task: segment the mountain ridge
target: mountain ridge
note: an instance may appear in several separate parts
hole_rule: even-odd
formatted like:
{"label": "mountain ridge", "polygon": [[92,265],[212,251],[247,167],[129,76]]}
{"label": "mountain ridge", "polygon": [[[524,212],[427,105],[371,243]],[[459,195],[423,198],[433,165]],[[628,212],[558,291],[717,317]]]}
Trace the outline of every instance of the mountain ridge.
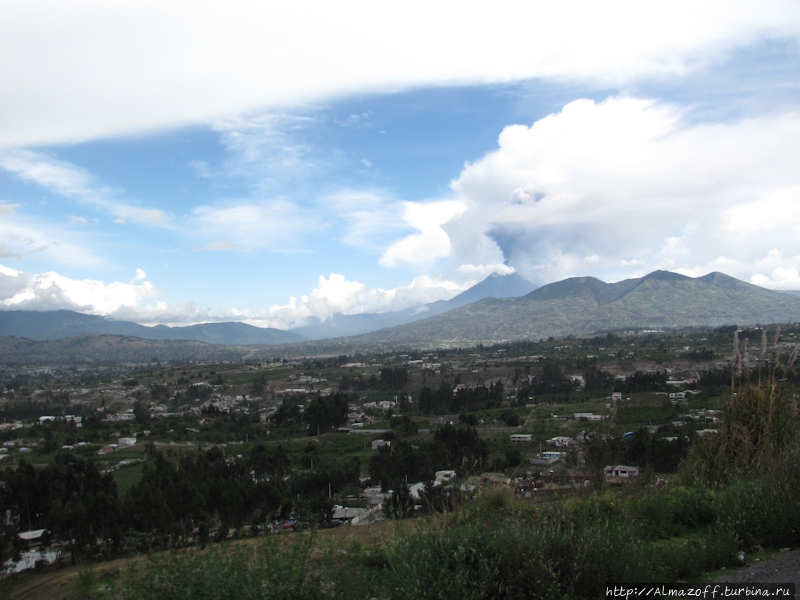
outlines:
{"label": "mountain ridge", "polygon": [[270,328],[259,328],[240,322],[210,323],[179,327],[171,327],[162,325],[150,327],[126,321],[117,321],[95,315],[87,315],[73,311],[64,310],[54,311],[27,311],[5,310],[0,312],[0,335],[18,337],[38,341],[65,339],[81,335],[123,335],[149,340],[196,341],[214,344],[237,345],[267,345],[302,342],[304,338],[298,334]]}
{"label": "mountain ridge", "polygon": [[556,337],[592,335],[601,332],[630,329],[677,328],[694,326],[747,325],[800,321],[800,296],[768,290],[718,272],[695,278],[665,271],[657,271],[645,276],[609,284],[593,277],[574,277],[543,286],[522,297],[501,299],[490,298],[412,323],[358,336],[335,340],[339,349],[365,347],[392,348],[445,346],[450,347]]}
{"label": "mountain ridge", "polygon": [[[574,277],[543,286],[523,296],[508,298],[488,298],[410,323],[358,335],[271,345],[268,351],[279,355],[306,356],[329,354],[351,354],[364,351],[377,352],[409,348],[466,347],[481,343],[495,343],[575,336],[582,337],[612,331],[730,325],[742,326],[800,321],[800,295],[768,290],[718,272],[695,278],[668,272],[655,272],[645,276],[608,284],[594,277]],[[238,351],[252,355],[261,352],[255,347]],[[25,342],[15,345],[25,354]],[[185,352],[174,348],[175,355]],[[142,348],[142,353],[156,350]],[[9,349],[15,344],[7,342]]]}

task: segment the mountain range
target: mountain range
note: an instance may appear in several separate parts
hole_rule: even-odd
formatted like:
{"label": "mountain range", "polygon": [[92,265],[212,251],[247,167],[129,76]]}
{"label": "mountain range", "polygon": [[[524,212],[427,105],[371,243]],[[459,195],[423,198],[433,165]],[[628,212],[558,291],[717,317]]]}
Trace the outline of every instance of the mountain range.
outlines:
{"label": "mountain range", "polygon": [[[696,278],[664,271],[656,271],[643,277],[608,284],[593,277],[576,277],[546,285],[524,294],[533,285],[517,276],[492,276],[449,301],[432,303],[418,309],[373,315],[337,316],[326,326],[328,335],[366,329],[365,333],[306,341],[297,333],[302,332],[322,337],[327,333],[323,327],[285,331],[257,328],[241,323],[221,323],[179,327],[149,327],[66,311],[43,312],[0,311],[0,336],[15,336],[32,340],[55,340],[82,335],[120,335],[153,340],[193,340],[210,344],[245,345],[272,345],[270,352],[291,356],[379,351],[405,348],[464,347],[484,343],[591,335],[607,331],[678,328],[694,326],[747,325],[800,321],[800,296],[765,289],[717,272]],[[41,354],[44,350],[5,341],[8,353]],[[523,290],[523,295],[503,297],[515,290]],[[368,330],[387,323],[395,324],[376,331]],[[121,356],[124,348],[114,346],[116,353]],[[191,345],[179,351],[191,352]],[[156,350],[141,348],[142,353]],[[110,349],[108,339],[102,345]]]}
{"label": "mountain range", "polygon": [[37,341],[56,340],[82,335],[124,335],[150,340],[192,340],[214,344],[237,345],[268,345],[297,343],[305,340],[356,335],[416,321],[489,297],[502,298],[524,295],[534,289],[535,285],[516,274],[501,276],[494,274],[448,301],[440,301],[400,311],[349,315],[337,314],[324,321],[317,319],[305,326],[288,331],[271,328],[261,328],[238,322],[210,323],[179,327],[158,326],[150,327],[130,322],[112,320],[101,316],[87,315],[68,310],[52,311],[0,311],[0,336],[15,336]]}
{"label": "mountain range", "polygon": [[9,310],[0,312],[0,335],[20,337],[38,341],[57,340],[82,335],[123,335],[149,340],[192,340],[214,344],[267,345],[296,343],[304,340],[303,336],[292,332],[271,328],[261,328],[238,322],[210,323],[181,327],[170,327],[162,325],[150,327],[130,322],[112,320],[101,316],[89,315],[66,310],[52,311],[22,311]]}
{"label": "mountain range", "polygon": [[507,298],[523,296],[534,290],[536,286],[517,274],[501,275],[494,273],[482,281],[447,301],[439,301],[403,310],[383,313],[365,313],[350,315],[345,315],[338,313],[323,321],[315,318],[307,325],[290,330],[312,340],[362,334],[419,321],[487,298]]}
{"label": "mountain range", "polygon": [[501,299],[488,298],[421,321],[362,336],[362,343],[379,342],[385,345],[404,346],[411,344],[422,346],[440,345],[459,346],[515,340],[537,340],[541,338],[590,335],[597,332],[650,328],[677,328],[694,326],[747,325],[799,321],[800,317],[800,297],[759,287],[718,272],[695,278],[664,271],[656,271],[645,276],[609,284],[593,277],[571,278],[541,287],[522,297]]}
{"label": "mountain range", "polygon": [[611,331],[733,325],[741,326],[800,321],[800,297],[794,294],[768,290],[717,272],[696,278],[664,271],[656,271],[645,276],[609,284],[593,277],[575,277],[543,286],[521,297],[500,299],[488,298],[415,322],[361,335],[301,343],[290,348],[281,348],[279,352],[297,355],[330,354],[351,354],[355,352],[444,347],[468,347],[476,344],[592,335]]}

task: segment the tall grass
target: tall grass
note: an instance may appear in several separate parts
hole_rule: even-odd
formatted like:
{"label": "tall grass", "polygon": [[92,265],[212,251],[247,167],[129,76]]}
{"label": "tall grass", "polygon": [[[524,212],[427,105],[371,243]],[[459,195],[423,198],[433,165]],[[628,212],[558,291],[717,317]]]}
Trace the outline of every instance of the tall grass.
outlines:
{"label": "tall grass", "polygon": [[[749,377],[747,340],[738,348],[738,338],[734,337],[734,371],[730,398],[720,403],[721,417],[717,433],[705,436],[693,446],[681,470],[680,476],[683,481],[719,489],[734,479],[757,477],[772,473],[784,462],[784,454],[800,442],[800,427],[798,423],[797,404],[789,390],[777,377],[779,361],[778,331],[775,337],[775,353],[771,367],[760,367],[757,384],[751,383]],[[796,347],[786,368],[791,367],[797,357]],[[766,333],[762,339],[762,358],[766,347]]]}
{"label": "tall grass", "polygon": [[280,546],[272,537],[253,547],[229,544],[223,547],[215,546],[206,552],[170,553],[150,558],[143,576],[130,578],[126,585],[124,598],[147,600],[205,600],[295,600],[316,600],[320,598],[361,598],[355,583],[354,571],[349,572],[340,568],[341,563],[331,551],[316,543],[312,537],[305,536]]}
{"label": "tall grass", "polygon": [[[491,494],[481,502],[460,508],[458,512],[421,520],[413,531],[397,528],[394,535],[365,549],[355,545],[327,546],[309,536],[284,547],[270,538],[254,548],[239,546],[216,547],[207,553],[176,553],[150,559],[143,576],[128,581],[124,597],[134,599],[242,598],[246,599],[311,598],[364,599],[372,598],[477,600],[482,599],[554,599],[603,597],[608,581],[659,582],[683,579],[733,563],[738,541],[726,532],[709,536],[692,514],[698,504],[706,509],[707,497],[661,490],[645,499],[620,498],[610,494],[562,502],[546,509]],[[672,512],[669,523],[686,523],[683,532],[693,534],[676,541],[654,532],[647,518],[656,510]],[[652,500],[656,508],[642,508]]]}
{"label": "tall grass", "polygon": [[770,546],[800,546],[800,451],[795,448],[782,454],[779,460],[774,464],[769,472],[757,477],[742,477],[733,481],[719,493],[717,507],[719,524],[737,538],[740,548],[749,549]]}

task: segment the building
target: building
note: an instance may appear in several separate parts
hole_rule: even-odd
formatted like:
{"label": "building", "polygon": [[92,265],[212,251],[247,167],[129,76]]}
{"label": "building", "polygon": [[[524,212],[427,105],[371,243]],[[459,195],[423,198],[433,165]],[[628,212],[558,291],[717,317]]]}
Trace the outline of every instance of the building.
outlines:
{"label": "building", "polygon": [[604,474],[606,478],[627,478],[634,477],[639,475],[639,468],[635,466],[618,465],[614,466],[606,466],[604,470]]}
{"label": "building", "polygon": [[573,438],[564,436],[557,436],[547,440],[547,444],[556,446],[557,447],[563,447],[572,445],[576,445],[576,442]]}
{"label": "building", "polygon": [[456,471],[452,470],[443,470],[435,472],[435,481],[440,482],[448,482],[456,477]]}
{"label": "building", "polygon": [[532,439],[532,434],[511,434],[510,439],[511,443],[531,443]]}
{"label": "building", "polygon": [[57,560],[60,556],[60,552],[46,550],[42,545],[45,529],[36,530],[19,533],[19,538],[25,543],[26,551],[22,552],[19,561],[8,560],[3,565],[3,572],[8,573],[15,573],[35,567],[36,563],[45,564],[51,564]]}

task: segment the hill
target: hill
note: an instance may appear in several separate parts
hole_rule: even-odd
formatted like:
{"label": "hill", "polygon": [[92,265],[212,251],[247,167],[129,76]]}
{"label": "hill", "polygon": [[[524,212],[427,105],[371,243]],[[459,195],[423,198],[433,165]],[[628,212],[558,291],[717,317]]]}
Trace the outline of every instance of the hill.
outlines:
{"label": "hill", "polygon": [[149,327],[130,322],[112,320],[101,316],[89,315],[67,310],[51,311],[22,311],[9,310],[0,312],[0,336],[15,336],[39,341],[64,339],[82,335],[117,335],[130,336],[150,340],[189,340],[205,342],[211,344],[238,345],[267,345],[301,342],[304,338],[296,333],[270,328],[260,328],[237,322],[201,324],[183,327],[170,327],[161,325],[153,327]]}
{"label": "hill", "polygon": [[136,337],[117,335],[81,335],[74,337],[55,340],[37,341],[16,337],[0,336],[0,363],[7,365],[24,363],[37,364],[57,363],[62,364],[89,364],[94,363],[105,364],[126,362],[135,363],[158,362],[215,361],[229,361],[244,358],[251,350],[241,346],[216,345],[190,340],[148,340]]}

